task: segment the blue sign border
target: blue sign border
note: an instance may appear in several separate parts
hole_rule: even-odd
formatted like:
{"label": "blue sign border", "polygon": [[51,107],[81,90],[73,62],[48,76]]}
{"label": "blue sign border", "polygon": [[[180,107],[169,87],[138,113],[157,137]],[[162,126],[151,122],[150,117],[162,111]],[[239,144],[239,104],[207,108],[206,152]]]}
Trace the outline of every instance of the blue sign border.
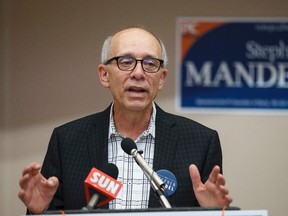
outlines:
{"label": "blue sign border", "polygon": [[[177,19],[176,44],[176,64],[177,110],[181,112],[216,113],[271,114],[276,115],[288,114],[288,18],[279,18],[275,19],[271,18],[217,18],[195,17],[180,17]],[[266,51],[274,47],[279,48],[269,52]],[[278,77],[274,79],[272,75]],[[234,65],[233,69],[230,68]],[[274,80],[278,81],[273,83]]]}

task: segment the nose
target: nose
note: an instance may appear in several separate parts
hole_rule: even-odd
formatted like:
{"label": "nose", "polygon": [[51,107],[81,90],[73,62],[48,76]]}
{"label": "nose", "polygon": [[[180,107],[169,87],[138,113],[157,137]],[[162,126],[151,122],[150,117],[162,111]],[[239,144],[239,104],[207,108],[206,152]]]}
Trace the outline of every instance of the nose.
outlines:
{"label": "nose", "polygon": [[136,64],[136,68],[135,66],[134,70],[132,70],[130,74],[131,78],[133,78],[139,80],[144,78],[145,71],[143,69],[140,61],[137,61]]}

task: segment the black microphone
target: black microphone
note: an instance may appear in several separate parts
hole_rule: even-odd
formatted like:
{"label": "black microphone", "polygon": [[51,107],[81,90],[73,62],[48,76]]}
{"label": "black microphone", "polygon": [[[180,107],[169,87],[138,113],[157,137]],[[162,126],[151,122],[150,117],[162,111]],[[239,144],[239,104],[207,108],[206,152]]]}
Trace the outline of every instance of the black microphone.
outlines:
{"label": "black microphone", "polygon": [[163,207],[167,208],[171,208],[171,206],[164,194],[165,190],[165,185],[161,178],[157,175],[157,174],[145,161],[139,152],[138,153],[137,147],[135,143],[132,139],[128,138],[124,138],[121,143],[121,146],[125,153],[126,153],[133,156],[136,162],[147,176],[149,176],[151,180],[151,186]]}
{"label": "black microphone", "polygon": [[116,198],[123,185],[119,182],[116,180],[118,176],[118,169],[116,165],[111,163],[107,164],[101,168],[102,171],[99,170],[95,168],[92,168],[84,183],[87,203],[88,203],[86,207],[83,207],[83,210],[91,210],[104,205],[108,203],[110,201]]}
{"label": "black microphone", "polygon": [[135,143],[132,139],[128,138],[124,138],[121,143],[121,146],[125,153],[126,153],[133,156],[136,162],[141,168],[144,172],[146,174],[150,177],[157,187],[165,192],[164,183],[154,170],[147,164],[139,152],[138,153],[137,147]]}

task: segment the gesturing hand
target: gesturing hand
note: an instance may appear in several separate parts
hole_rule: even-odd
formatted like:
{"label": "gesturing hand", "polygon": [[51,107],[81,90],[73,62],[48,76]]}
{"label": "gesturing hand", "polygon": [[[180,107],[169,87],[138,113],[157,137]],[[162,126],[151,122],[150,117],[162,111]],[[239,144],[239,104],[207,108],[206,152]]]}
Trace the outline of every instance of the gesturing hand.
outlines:
{"label": "gesturing hand", "polygon": [[220,172],[220,170],[219,166],[215,166],[211,172],[207,181],[203,184],[201,180],[200,174],[197,167],[193,164],[191,164],[189,168],[190,175],[192,182],[195,195],[201,207],[228,207],[231,202],[232,202],[232,198],[229,194],[229,190],[225,187],[225,180],[223,176]]}
{"label": "gesturing hand", "polygon": [[48,179],[44,178],[40,172],[41,165],[37,163],[30,163],[23,171],[22,176],[19,181],[20,189],[18,196],[29,210],[34,213],[40,213],[44,211],[49,205],[58,187],[59,183],[58,179],[55,177],[51,177]]}

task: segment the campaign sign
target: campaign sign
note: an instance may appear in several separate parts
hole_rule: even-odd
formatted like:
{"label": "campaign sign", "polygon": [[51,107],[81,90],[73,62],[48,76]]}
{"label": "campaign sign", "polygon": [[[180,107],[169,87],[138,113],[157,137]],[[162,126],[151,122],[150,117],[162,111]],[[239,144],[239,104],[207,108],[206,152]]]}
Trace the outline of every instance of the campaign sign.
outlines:
{"label": "campaign sign", "polygon": [[273,114],[283,113],[288,114],[288,19],[263,19],[259,18],[255,19],[209,18],[196,18],[182,17],[177,19],[177,53],[176,57],[177,91],[177,107],[181,111],[206,111],[225,112],[229,111],[236,112],[242,111],[255,113],[260,112],[269,112]]}

